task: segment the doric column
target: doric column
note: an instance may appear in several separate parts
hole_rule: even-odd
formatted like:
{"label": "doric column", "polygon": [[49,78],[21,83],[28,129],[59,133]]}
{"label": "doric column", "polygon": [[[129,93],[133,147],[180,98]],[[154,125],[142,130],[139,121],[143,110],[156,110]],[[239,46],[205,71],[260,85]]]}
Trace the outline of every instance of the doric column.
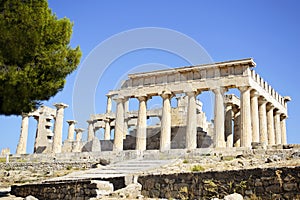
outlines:
{"label": "doric column", "polygon": [[69,123],[68,131],[68,135],[67,140],[70,141],[74,141],[74,138],[75,124],[78,122],[74,120],[67,120],[68,125]]}
{"label": "doric column", "polygon": [[286,115],[281,115],[280,119],[281,133],[282,136],[281,141],[282,144],[287,144],[286,128]]}
{"label": "doric column", "polygon": [[162,117],[161,122],[161,130],[160,147],[160,151],[165,151],[170,149],[171,147],[171,106],[170,101],[172,93],[168,91],[166,93],[166,91],[162,93],[161,96],[163,99]]}
{"label": "doric column", "polygon": [[260,138],[260,142],[265,144],[266,145],[268,144],[267,129],[267,125],[266,110],[266,106],[267,102],[263,97],[259,99],[259,122]]}
{"label": "doric column", "polygon": [[212,90],[213,91],[215,95],[214,114],[214,143],[215,147],[225,147],[224,130],[224,118],[225,120],[224,111],[224,94],[226,90],[225,89],[220,87]]}
{"label": "doric column", "polygon": [[139,104],[138,117],[137,121],[137,125],[136,144],[136,150],[138,150],[142,151],[146,150],[146,146],[147,128],[147,96],[138,96]]}
{"label": "doric column", "polygon": [[234,147],[238,147],[242,146],[240,144],[241,131],[240,127],[240,123],[241,119],[240,112],[239,108],[234,108],[234,135],[233,145]]}
{"label": "doric column", "polygon": [[128,134],[128,120],[129,104],[129,98],[125,97],[127,98],[124,98],[124,125],[123,138],[126,139],[126,135]]}
{"label": "doric column", "polygon": [[105,123],[105,127],[104,140],[109,140],[112,138],[110,137],[111,133],[110,120],[109,119],[105,119],[104,121]]}
{"label": "doric column", "polygon": [[16,154],[26,154],[26,150],[28,134],[28,115],[27,113],[23,113],[22,116],[22,121],[20,135],[19,142],[17,146]]}
{"label": "doric column", "polygon": [[251,115],[250,96],[250,87],[246,86],[245,87],[241,87],[239,88],[241,95],[240,94],[241,103],[240,107],[241,111],[241,146],[244,147],[251,147],[252,138],[251,123]]}
{"label": "doric column", "polygon": [[190,92],[186,92],[186,94],[188,98],[188,102],[187,119],[186,138],[186,149],[190,150],[192,149],[196,149],[197,147],[197,123],[196,104],[196,96],[199,94],[195,91],[188,91]]}
{"label": "doric column", "polygon": [[113,100],[115,100],[117,104],[116,111],[115,127],[114,138],[114,145],[113,150],[116,151],[121,151],[123,150],[123,146],[124,124],[124,97],[120,97],[116,99]]}
{"label": "doric column", "polygon": [[107,97],[107,102],[106,113],[110,113],[112,109],[112,96],[110,95],[106,95]]}
{"label": "doric column", "polygon": [[82,140],[82,134],[84,131],[85,130],[81,128],[77,128],[75,129],[76,135],[76,141],[79,142]]}
{"label": "doric column", "polygon": [[68,105],[61,103],[57,103],[53,105],[57,108],[55,121],[54,132],[53,144],[52,149],[53,153],[61,153],[62,137],[63,124],[64,112],[64,108],[67,108],[68,106]]}
{"label": "doric column", "polygon": [[267,103],[267,127],[268,139],[268,143],[269,145],[273,145],[275,144],[275,140],[274,125],[274,106],[269,103],[268,105]]}
{"label": "doric column", "polygon": [[252,132],[252,141],[255,142],[259,142],[259,121],[258,104],[258,93],[256,91],[252,91],[251,94],[251,114]]}
{"label": "doric column", "polygon": [[233,137],[232,126],[233,112],[232,107],[232,103],[228,103],[226,104],[225,113],[225,131],[226,143],[226,147],[233,147]]}
{"label": "doric column", "polygon": [[282,136],[281,133],[280,115],[281,114],[278,110],[276,111],[275,112],[274,118],[275,134],[275,143],[278,144],[282,144],[281,141]]}
{"label": "doric column", "polygon": [[93,140],[94,136],[95,138],[94,126],[93,128],[94,121],[92,120],[87,120],[88,126],[88,135],[87,140],[89,141]]}

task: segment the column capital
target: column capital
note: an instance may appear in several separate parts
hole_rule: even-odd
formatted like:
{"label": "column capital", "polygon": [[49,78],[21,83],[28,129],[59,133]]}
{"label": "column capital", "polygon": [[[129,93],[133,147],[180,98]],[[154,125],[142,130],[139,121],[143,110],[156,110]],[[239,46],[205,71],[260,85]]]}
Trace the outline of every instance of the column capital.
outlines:
{"label": "column capital", "polygon": [[95,123],[93,122],[95,121],[90,119],[86,121],[89,125],[90,124]]}
{"label": "column capital", "polygon": [[108,94],[110,93],[106,94],[106,97],[110,98],[114,96],[113,94]]}
{"label": "column capital", "polygon": [[159,92],[159,95],[164,99],[171,98],[173,94],[172,92],[168,90],[164,90],[164,91]]}
{"label": "column capital", "polygon": [[244,92],[251,89],[251,87],[249,86],[241,86],[237,88],[241,91],[239,92]]}
{"label": "column capital", "polygon": [[292,100],[290,96],[284,96],[283,98],[285,102],[291,101]]}
{"label": "column capital", "polygon": [[54,103],[53,105],[58,109],[62,108],[66,108],[69,106],[67,104],[61,103]]}
{"label": "column capital", "polygon": [[260,104],[265,104],[269,102],[262,96],[260,96],[258,100],[259,105]]}
{"label": "column capital", "polygon": [[123,96],[119,95],[115,97],[114,96],[113,100],[118,103],[122,103],[126,101],[127,99]]}
{"label": "column capital", "polygon": [[282,120],[287,119],[287,115],[283,113],[280,115],[280,120]]}
{"label": "column capital", "polygon": [[29,113],[26,113],[22,112],[21,116],[24,117],[28,117],[33,115]]}
{"label": "column capital", "polygon": [[255,90],[252,90],[250,94],[252,98],[253,97],[259,97],[259,93]]}
{"label": "column capital", "polygon": [[273,105],[274,104],[268,103],[266,107],[268,109],[266,110],[271,110],[275,108]]}
{"label": "column capital", "polygon": [[212,88],[211,91],[212,91],[216,94],[223,94],[229,90],[225,87],[214,87],[216,88]]}
{"label": "column capital", "polygon": [[106,122],[110,122],[110,118],[104,118],[103,121]]}
{"label": "column capital", "polygon": [[274,111],[274,115],[281,115],[282,114],[279,110],[275,108]]}
{"label": "column capital", "polygon": [[140,101],[147,101],[149,97],[148,96],[147,94],[142,94],[144,95],[136,95],[135,98],[136,98]]}
{"label": "column capital", "polygon": [[76,128],[75,131],[77,133],[85,132],[84,131],[85,129],[80,128]]}
{"label": "column capital", "polygon": [[187,94],[185,95],[190,97],[199,95],[201,92],[202,91],[197,91],[196,89],[194,90],[185,90],[184,93]]}
{"label": "column capital", "polygon": [[78,122],[74,120],[68,120],[66,121],[69,125],[74,124],[76,124]]}

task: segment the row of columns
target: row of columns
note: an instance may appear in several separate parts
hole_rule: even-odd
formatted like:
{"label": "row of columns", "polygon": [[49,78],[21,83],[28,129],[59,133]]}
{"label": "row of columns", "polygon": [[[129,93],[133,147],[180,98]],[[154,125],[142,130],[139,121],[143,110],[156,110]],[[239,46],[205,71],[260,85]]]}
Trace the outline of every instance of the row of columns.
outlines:
{"label": "row of columns", "polygon": [[[232,109],[232,105],[228,104],[226,106],[226,112],[225,127],[227,127],[225,133],[227,141],[226,146],[229,147],[235,146],[250,147],[252,142],[259,142],[265,145],[286,144],[286,121],[285,123],[286,116],[283,114],[269,102],[267,102],[265,98],[261,96],[254,90],[249,87],[242,87],[238,89],[241,91],[240,104],[240,121],[235,117],[233,117]],[[237,122],[241,129],[239,133],[236,133],[236,129],[234,127],[234,141],[238,141],[238,137],[240,134],[240,144],[232,142],[232,119],[234,119],[234,126]],[[218,112],[219,116],[223,114]]]}
{"label": "row of columns", "polygon": [[[224,95],[227,89],[222,87],[212,89],[215,96],[214,109],[214,147],[251,147],[251,142],[260,142],[267,145],[282,144],[286,144],[286,133],[285,116],[283,115],[255,91],[246,85],[245,87],[239,87],[240,93],[240,107],[238,111],[234,112],[226,107],[226,111],[224,105]],[[166,91],[159,94],[162,98],[161,138],[160,139],[160,150],[165,151],[170,149],[171,140],[171,105],[170,100],[172,96],[172,92]],[[186,140],[186,149],[195,149],[197,146],[197,132],[196,109],[196,97],[199,93],[198,90],[185,92],[188,97],[188,106]],[[147,117],[147,105],[148,95],[136,96],[139,101],[138,119],[137,123],[136,150],[146,150],[146,141],[147,127],[146,123]],[[128,102],[128,98],[123,97],[119,97],[113,100],[117,101],[115,132],[114,145],[114,150],[123,151],[123,145],[124,125],[125,121],[124,116],[126,114],[124,105]],[[111,96],[108,104],[107,111],[111,111]],[[234,119],[234,127],[232,127],[232,119]],[[107,129],[110,123],[107,123]],[[229,119],[229,121],[224,118]]]}
{"label": "row of columns", "polygon": [[[173,95],[171,91],[164,91],[159,94],[162,98],[162,109],[161,126],[160,151],[168,151],[171,147],[171,99]],[[188,111],[187,126],[186,145],[187,149],[193,149],[197,147],[197,132],[196,101],[196,97],[199,93],[196,91],[190,91],[185,93],[188,97]],[[137,123],[136,145],[136,149],[141,151],[146,150],[147,126],[147,101],[150,97],[146,95],[135,96],[139,102],[138,116]],[[125,114],[128,110],[125,105],[128,104],[128,98],[124,97],[119,97],[114,99],[116,102],[116,110],[114,144],[114,150],[119,151],[123,150],[123,136],[127,128],[124,128],[125,118]],[[110,135],[110,127],[109,122],[105,122],[105,135]],[[111,111],[111,96],[108,96],[107,105],[107,111]],[[126,112],[124,111],[126,108]]]}

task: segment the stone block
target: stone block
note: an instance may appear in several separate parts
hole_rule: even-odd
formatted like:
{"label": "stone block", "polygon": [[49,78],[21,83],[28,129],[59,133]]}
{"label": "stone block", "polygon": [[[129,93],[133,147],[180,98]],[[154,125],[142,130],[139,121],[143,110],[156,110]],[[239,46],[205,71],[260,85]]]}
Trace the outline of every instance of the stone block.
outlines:
{"label": "stone block", "polygon": [[282,192],[282,187],[281,189],[280,185],[271,185],[267,187],[266,188],[266,192],[278,194]]}
{"label": "stone block", "polygon": [[92,184],[96,184],[97,186],[97,190],[96,190],[98,198],[99,197],[104,196],[104,195],[108,195],[113,192],[114,189],[113,184],[109,183],[111,182],[105,181],[100,181],[95,180],[91,181]]}
{"label": "stone block", "polygon": [[297,185],[297,183],[284,183],[283,186],[284,191],[297,191],[298,190]]}

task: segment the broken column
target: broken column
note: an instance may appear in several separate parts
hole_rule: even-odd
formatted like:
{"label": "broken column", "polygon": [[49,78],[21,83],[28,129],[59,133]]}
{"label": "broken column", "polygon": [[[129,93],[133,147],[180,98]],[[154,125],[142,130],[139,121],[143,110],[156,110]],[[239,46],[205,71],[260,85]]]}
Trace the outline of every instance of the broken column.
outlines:
{"label": "broken column", "polygon": [[28,116],[30,116],[26,113],[23,113],[22,116],[22,120],[21,131],[19,141],[16,152],[16,154],[26,154],[26,149],[28,134]]}
{"label": "broken column", "polygon": [[74,138],[75,124],[78,122],[74,120],[67,120],[68,125],[69,123],[68,131],[68,135],[67,140],[70,141],[74,141]]}

